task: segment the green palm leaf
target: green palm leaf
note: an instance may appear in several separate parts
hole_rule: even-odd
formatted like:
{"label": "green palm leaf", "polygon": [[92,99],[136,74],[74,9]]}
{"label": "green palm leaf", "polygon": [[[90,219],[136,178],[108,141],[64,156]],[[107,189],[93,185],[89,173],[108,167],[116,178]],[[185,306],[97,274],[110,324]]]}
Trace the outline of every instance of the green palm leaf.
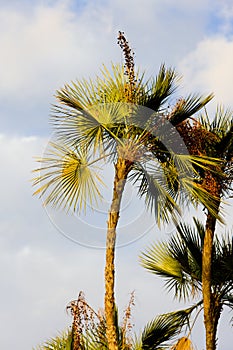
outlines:
{"label": "green palm leaf", "polygon": [[143,197],[145,199],[145,203],[148,209],[155,214],[159,226],[161,221],[169,221],[171,216],[175,220],[176,216],[180,214],[180,210],[178,205],[176,201],[177,197],[176,193],[177,187],[176,189],[172,182],[172,177],[166,178],[166,174],[158,163],[152,161],[147,164],[143,162],[139,162],[135,163],[131,174],[130,175],[129,180],[138,186],[138,193],[139,197]]}
{"label": "green palm leaf", "polygon": [[211,121],[207,113],[200,115],[198,119],[202,126],[207,130],[213,133],[219,137],[219,139],[221,139],[226,136],[227,132],[228,133],[232,126],[233,122],[232,116],[232,112],[230,109],[224,110],[223,106],[218,106],[215,113],[213,120]]}
{"label": "green palm leaf", "polygon": [[[140,256],[140,260],[143,267],[152,272],[164,278],[166,287],[170,290],[174,290],[175,297],[187,299],[191,296],[194,296],[200,292],[201,287],[202,255],[202,247],[203,239],[196,230],[191,229],[189,225],[182,224],[177,225],[177,234],[171,237],[168,242],[161,242],[154,244],[150,247]],[[201,225],[198,221],[197,225]]]}
{"label": "green palm leaf", "polygon": [[37,350],[71,350],[72,338],[72,336],[71,331],[68,331],[64,332],[55,337],[54,337],[47,341],[42,345],[41,345],[34,349]]}
{"label": "green palm leaf", "polygon": [[227,176],[225,178],[225,182],[232,182],[232,170],[233,148],[233,119],[231,110],[224,110],[220,105],[216,111],[213,121],[211,122],[207,114],[200,116],[199,120],[205,129],[215,135],[216,139],[215,143],[213,148],[212,142],[207,148],[207,153],[210,156],[217,157],[221,158],[224,163],[225,160],[225,172]]}
{"label": "green palm leaf", "polygon": [[154,111],[160,110],[164,103],[168,100],[169,96],[175,92],[179,78],[177,74],[174,69],[166,69],[164,63],[160,68],[159,72],[155,80],[151,80],[147,82],[145,89],[146,93],[140,97],[142,98],[138,101],[138,104],[142,105]]}
{"label": "green palm leaf", "polygon": [[83,208],[86,209],[87,203],[91,208],[94,203],[97,204],[101,197],[99,189],[99,185],[103,183],[98,173],[98,168],[89,162],[90,158],[84,150],[80,150],[68,148],[65,144],[64,146],[56,143],[50,143],[50,147],[45,157],[39,160],[42,167],[33,171],[39,173],[39,175],[33,179],[35,185],[40,187],[33,194],[39,194],[41,198],[48,192],[49,194],[44,198],[44,205],[51,204],[56,207],[81,211]]}
{"label": "green palm leaf", "polygon": [[171,342],[174,338],[176,336],[180,333],[182,327],[188,323],[190,313],[190,309],[187,309],[158,316],[153,320],[147,324],[142,333],[140,342],[141,350],[157,350],[166,349],[171,346]]}
{"label": "green palm leaf", "polygon": [[176,105],[172,111],[170,117],[169,115],[169,120],[172,124],[172,125],[176,126],[196,113],[201,109],[213,98],[213,97],[212,93],[206,97],[203,97],[199,95],[190,95],[186,98],[179,100]]}
{"label": "green palm leaf", "polygon": [[55,121],[56,130],[56,134],[59,140],[69,145],[88,148],[93,147],[94,152],[98,151],[101,153],[104,151],[105,147],[109,147],[109,143],[124,137],[126,119],[129,113],[129,107],[126,103],[120,103],[97,104],[91,106],[87,109],[83,111],[71,111],[62,107],[58,106],[53,111],[57,113],[55,117],[56,118],[61,115],[61,121]]}
{"label": "green palm leaf", "polygon": [[[151,246],[140,256],[140,262],[142,266],[151,272],[165,279],[165,286],[169,291],[173,290],[176,297],[181,298],[187,299],[189,296],[192,289],[189,276],[186,273],[180,261],[171,254],[168,244],[163,242],[161,242]],[[183,261],[187,260],[187,252],[184,250],[182,250],[182,259]],[[180,255],[179,251],[176,255]]]}
{"label": "green palm leaf", "polygon": [[[165,279],[165,284],[168,290],[173,290],[176,297],[181,298],[187,298],[198,295],[201,290],[202,274],[202,253],[204,241],[205,227],[196,219],[194,219],[195,227],[180,223],[177,227],[177,233],[170,238],[167,242],[160,242],[153,244],[142,253],[140,257],[141,265],[149,271]],[[212,270],[212,279],[211,284],[213,293],[220,302],[229,306],[233,289],[233,240],[231,235],[227,234],[221,238],[216,235],[213,247]]]}

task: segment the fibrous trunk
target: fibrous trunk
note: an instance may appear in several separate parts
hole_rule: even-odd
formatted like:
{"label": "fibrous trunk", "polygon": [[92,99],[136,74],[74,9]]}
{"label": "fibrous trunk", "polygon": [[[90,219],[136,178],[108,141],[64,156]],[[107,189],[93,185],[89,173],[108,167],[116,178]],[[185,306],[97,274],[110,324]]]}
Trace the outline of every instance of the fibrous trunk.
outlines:
{"label": "fibrous trunk", "polygon": [[108,223],[106,243],[106,254],[105,277],[105,307],[106,329],[106,333],[108,344],[109,350],[118,350],[117,331],[115,321],[115,308],[114,285],[114,276],[115,270],[114,263],[115,253],[116,233],[116,229],[119,218],[120,207],[122,196],[124,190],[126,179],[130,169],[130,162],[124,159],[119,157],[115,166],[115,173],[113,195],[112,201],[108,217]]}
{"label": "fibrous trunk", "polygon": [[[205,328],[206,336],[206,350],[216,350],[216,338],[217,326],[220,314],[219,307],[219,301],[214,294],[211,288],[212,284],[212,265],[213,251],[214,235],[216,226],[217,218],[213,214],[208,211],[206,222],[204,242],[203,248],[202,261],[202,291],[203,297],[204,319]],[[216,180],[215,192],[214,190],[216,209],[216,215],[218,214],[220,206],[220,186],[218,186],[218,182]]]}
{"label": "fibrous trunk", "polygon": [[203,297],[204,315],[204,319],[206,335],[206,350],[215,350],[216,346],[215,341],[215,334],[214,327],[215,329],[214,314],[214,301],[212,296],[211,287],[212,276],[211,272],[212,258],[213,243],[216,220],[210,213],[208,213],[206,222],[206,226],[204,242],[203,248],[202,267],[202,289]]}

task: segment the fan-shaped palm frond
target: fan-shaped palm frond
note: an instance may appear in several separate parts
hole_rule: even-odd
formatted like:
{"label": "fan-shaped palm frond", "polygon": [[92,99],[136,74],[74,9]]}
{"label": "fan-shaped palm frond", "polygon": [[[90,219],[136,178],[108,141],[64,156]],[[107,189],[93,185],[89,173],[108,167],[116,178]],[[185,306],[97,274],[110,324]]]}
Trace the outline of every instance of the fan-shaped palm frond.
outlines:
{"label": "fan-shaped palm frond", "polygon": [[70,350],[73,348],[71,347],[72,341],[72,337],[71,330],[70,332],[69,330],[62,333],[55,337],[54,337],[47,341],[42,345],[40,345],[33,350]]}
{"label": "fan-shaped palm frond", "polygon": [[219,106],[216,111],[213,121],[211,122],[207,114],[200,116],[199,120],[205,129],[215,135],[215,141],[211,140],[212,141],[206,143],[206,153],[208,156],[221,158],[222,162],[222,169],[224,169],[224,175],[226,176],[220,178],[221,189],[222,191],[222,196],[227,194],[231,190],[232,192],[232,184],[233,176],[232,178],[233,170],[233,118],[232,116],[233,114],[231,110],[224,110],[223,107]]}
{"label": "fan-shaped palm frond", "polygon": [[[164,278],[167,288],[174,291],[175,296],[185,298],[198,295],[201,291],[202,275],[202,255],[205,229],[201,222],[194,218],[195,228],[185,224],[179,224],[177,227],[177,233],[171,236],[167,242],[161,242],[153,244],[141,254],[140,259],[142,266],[151,272]],[[227,234],[221,238],[216,237],[214,241],[212,264],[212,279],[211,283],[213,295],[223,304],[230,306],[233,289],[233,241],[231,235]]]}
{"label": "fan-shaped palm frond", "polygon": [[225,110],[222,106],[218,106],[215,113],[213,120],[211,121],[207,113],[207,111],[205,114],[201,114],[198,119],[202,126],[207,130],[213,133],[217,136],[218,136],[220,140],[224,138],[228,133],[231,130],[233,122],[232,116],[232,112],[229,108]]}
{"label": "fan-shaped palm frond", "polygon": [[[168,242],[161,242],[154,244],[150,247],[141,255],[140,260],[143,267],[160,276],[164,277],[166,281],[166,285],[169,290],[174,290],[175,297],[186,299],[199,292],[201,288],[202,254],[202,247],[203,237],[200,237],[199,233],[188,225],[182,224],[177,225],[177,234],[171,237]],[[200,222],[196,221],[197,225],[196,228],[200,226]]]}
{"label": "fan-shaped palm frond", "polygon": [[51,143],[49,148],[45,157],[39,160],[42,167],[33,171],[39,173],[38,177],[34,178],[34,185],[41,185],[34,193],[44,197],[45,193],[49,190],[49,194],[44,198],[44,205],[51,204],[57,207],[62,207],[67,209],[72,208],[75,212],[76,208],[79,211],[86,208],[87,204],[92,207],[93,202],[98,204],[98,201],[101,197],[99,186],[103,183],[98,173],[98,168],[90,160],[85,151],[70,148],[65,145]]}
{"label": "fan-shaped palm frond", "polygon": [[157,316],[157,317],[146,325],[141,335],[137,338],[135,342],[134,349],[147,350],[159,350],[171,348],[170,347],[174,338],[174,337],[180,334],[182,328],[188,325],[190,316],[193,310],[192,308],[184,310],[181,310]]}
{"label": "fan-shaped palm frond", "polygon": [[213,257],[212,268],[213,272],[212,274],[213,282],[212,282],[219,295],[225,297],[229,294],[233,292],[233,237],[226,233],[225,237],[215,237],[213,249]]}
{"label": "fan-shaped palm frond", "polygon": [[143,164],[143,162],[139,163],[140,162],[135,163],[132,171],[129,178],[134,184],[138,185],[138,195],[145,198],[145,203],[147,207],[150,211],[154,213],[159,225],[161,220],[169,221],[171,215],[175,221],[176,215],[180,213],[178,205],[176,201],[176,190],[173,186],[171,182],[172,180],[171,175],[169,179],[171,181],[169,182],[160,166],[152,161],[151,164]]}
{"label": "fan-shaped palm frond", "polygon": [[129,114],[129,104],[118,102],[119,103],[98,104],[92,105],[83,111],[82,112],[76,111],[71,111],[60,106],[57,106],[53,111],[57,113],[56,118],[61,114],[63,118],[59,122],[55,119],[56,134],[57,138],[62,141],[62,142],[75,147],[80,147],[90,149],[91,146],[96,153],[97,149],[101,154],[105,147],[109,147],[108,143],[121,138],[124,137],[125,131],[126,118]]}
{"label": "fan-shaped palm frond", "polygon": [[208,192],[202,184],[202,178],[200,173],[205,172],[210,172],[215,174],[220,177],[223,176],[219,167],[221,160],[218,158],[214,158],[202,156],[189,155],[185,154],[178,154],[172,153],[172,157],[174,160],[175,167],[177,174],[178,181],[180,185],[179,189],[181,194],[183,194],[182,200],[186,200],[190,203],[197,205],[200,203],[218,220],[223,223],[224,221],[223,217],[219,211],[219,199],[212,193]]}

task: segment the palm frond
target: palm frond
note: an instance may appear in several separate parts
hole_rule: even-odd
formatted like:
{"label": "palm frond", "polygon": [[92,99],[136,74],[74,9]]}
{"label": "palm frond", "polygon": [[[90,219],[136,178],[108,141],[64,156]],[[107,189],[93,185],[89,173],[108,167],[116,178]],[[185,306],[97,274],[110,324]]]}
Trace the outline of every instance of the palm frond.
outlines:
{"label": "palm frond", "polygon": [[171,175],[168,180],[168,174],[162,169],[158,163],[152,161],[151,163],[145,161],[145,165],[143,162],[135,162],[133,169],[129,177],[129,180],[138,185],[138,193],[139,197],[145,199],[145,203],[148,209],[154,214],[157,221],[158,225],[160,225],[161,221],[167,221],[172,217],[175,222],[180,212],[179,206],[176,201],[176,189],[173,181]]}
{"label": "palm frond", "polygon": [[213,251],[213,262],[212,260],[213,279],[212,283],[217,286],[222,287],[220,288],[222,295],[227,294],[233,291],[233,237],[228,233],[223,237],[219,238],[218,236],[215,237]]}
{"label": "palm frond", "polygon": [[233,310],[233,294],[231,293],[232,294],[228,293],[230,294],[225,294],[223,297],[223,301],[224,305],[225,305],[229,307]]}
{"label": "palm frond", "polygon": [[187,337],[184,337],[180,338],[176,344],[170,349],[172,350],[194,350],[193,344],[192,344],[191,340]]}
{"label": "palm frond", "polygon": [[87,148],[93,147],[94,152],[102,153],[105,148],[109,147],[109,143],[116,141],[125,136],[126,122],[127,117],[129,114],[130,105],[120,102],[119,103],[97,104],[90,107],[84,111],[80,112],[78,111],[73,112],[60,106],[55,107],[54,111],[56,114],[56,118],[61,115],[61,120],[55,121],[56,137],[62,142],[72,146],[86,147]]}
{"label": "palm frond", "polygon": [[[200,229],[196,230],[189,225],[182,223],[179,224],[176,229],[184,245],[184,249],[186,249],[188,253],[188,267],[188,272],[192,271],[192,277],[199,281],[201,280],[202,260],[203,237],[205,236],[200,236],[204,230],[204,226],[197,221],[195,221],[195,225]],[[180,249],[179,248],[180,241],[177,236],[173,236],[170,241],[171,245],[171,250],[176,258],[178,257],[175,252]],[[175,246],[178,249],[174,249]]]}
{"label": "palm frond", "polygon": [[193,219],[198,235],[201,242],[201,247],[203,247],[205,234],[205,228],[203,224],[202,224],[200,220],[195,217],[193,217]]}
{"label": "palm frond", "polygon": [[105,103],[115,103],[120,102],[127,103],[140,104],[141,96],[144,96],[147,91],[146,88],[149,81],[144,81],[144,77],[145,73],[143,72],[141,73],[139,69],[135,72],[135,78],[134,91],[133,95],[129,97],[127,93],[127,89],[129,84],[129,77],[125,74],[125,70],[123,65],[119,65],[111,64],[111,72],[104,64],[101,70],[102,77],[97,77],[97,82],[98,90],[100,98],[100,102]]}
{"label": "palm frond", "polygon": [[70,210],[77,211],[85,210],[88,204],[91,208],[95,202],[96,205],[101,198],[101,195],[99,189],[99,185],[103,183],[100,177],[98,169],[95,165],[89,165],[90,158],[85,151],[81,150],[68,148],[65,144],[64,146],[56,143],[51,143],[46,155],[41,159],[39,160],[41,167],[35,170],[39,175],[33,179],[33,184],[40,187],[33,193],[37,195],[37,194],[44,199],[44,205],[51,204],[56,207],[60,208],[61,207]]}
{"label": "palm frond", "polygon": [[40,345],[33,350],[71,350],[72,338],[72,334],[70,330],[68,330],[46,341],[45,341],[43,345]]}
{"label": "palm frond", "polygon": [[[140,259],[141,265],[149,271],[165,279],[165,285],[169,291],[173,290],[175,296],[181,298],[188,298],[196,295],[200,293],[202,280],[202,258],[205,230],[204,225],[194,217],[194,227],[183,223],[179,223],[176,234],[172,235],[167,242],[163,242],[154,243],[141,254]],[[214,240],[212,262],[212,278],[211,283],[213,294],[221,303],[230,306],[229,299],[233,291],[233,242],[232,235],[227,234],[220,238],[217,234]]]}
{"label": "palm frond", "polygon": [[233,114],[232,110],[228,109],[224,110],[223,106],[218,106],[214,118],[212,122],[211,122],[207,114],[202,115],[199,117],[199,121],[205,129],[216,135],[218,139],[218,143],[216,147],[216,153],[220,155],[224,159],[228,161],[233,158]]}
{"label": "palm frond", "polygon": [[196,296],[200,291],[201,287],[202,255],[202,251],[203,237],[201,237],[198,231],[191,228],[191,226],[180,223],[177,227],[177,233],[171,236],[168,242],[162,242],[154,243],[141,254],[140,259],[141,265],[149,271],[162,277],[165,279],[165,285],[169,291],[173,290],[176,297],[185,299]]}
{"label": "palm frond", "polygon": [[141,349],[146,350],[157,350],[164,349],[171,345],[171,341],[175,338],[174,337],[180,333],[182,327],[186,325],[188,321],[189,317],[189,313],[185,310],[181,310],[169,313],[158,316],[153,320],[147,324],[142,333],[141,338]]}
{"label": "palm frond", "polygon": [[166,69],[164,63],[160,68],[159,72],[154,80],[149,81],[146,85],[146,94],[142,95],[141,99],[138,101],[140,105],[144,106],[154,111],[159,111],[163,105],[174,92],[177,87],[176,83],[178,82],[179,78],[177,74],[173,68]]}
{"label": "palm frond", "polygon": [[188,196],[188,198],[192,203],[197,205],[200,203],[205,207],[203,208],[207,208],[210,213],[220,221],[218,222],[224,223],[224,218],[218,210],[218,198],[214,196],[202,187],[201,184],[189,178],[183,178],[182,185]]}
{"label": "palm frond", "polygon": [[[56,93],[56,97],[61,105],[55,105],[52,111],[53,115],[51,119],[56,131],[58,138],[69,145],[79,145],[88,147],[91,143],[95,150],[103,147],[104,142],[113,140],[119,136],[120,131],[124,130],[124,124],[129,114],[130,114],[125,91],[127,83],[127,77],[125,76],[123,66],[115,65],[112,64],[112,69],[110,72],[105,65],[101,71],[102,76],[97,76],[95,82],[85,79],[67,84]],[[143,93],[143,75],[138,80],[136,95]],[[120,137],[125,137],[121,133]],[[122,123],[123,128],[119,127]]]}
{"label": "palm frond", "polygon": [[[147,248],[146,251],[141,254],[140,258],[140,262],[142,266],[151,272],[165,279],[165,285],[168,291],[174,290],[174,295],[180,299],[182,297],[185,299],[189,297],[190,292],[192,291],[192,287],[190,285],[190,278],[185,272],[179,260],[173,257],[169,248],[168,243],[163,242],[159,242],[159,243],[151,245],[151,247]],[[184,256],[186,253],[184,250]]]}
{"label": "palm frond", "polygon": [[[190,296],[195,296],[200,292],[201,286],[202,264],[202,242],[197,231],[191,228],[191,226],[180,223],[177,227],[177,234],[172,236],[169,241],[169,251],[173,258],[177,260],[179,263],[183,272],[183,276],[185,277],[186,283],[189,283],[190,287]],[[186,295],[182,296],[186,298]]]}
{"label": "palm frond", "polygon": [[224,110],[223,106],[219,105],[216,110],[213,120],[211,121],[206,110],[206,113],[199,116],[198,120],[205,129],[213,133],[219,137],[219,139],[222,139],[231,128],[233,122],[232,117],[232,111],[229,109]]}
{"label": "palm frond", "polygon": [[213,98],[213,94],[210,94],[209,96],[203,97],[199,95],[190,95],[186,98],[180,100],[176,105],[172,111],[169,117],[169,121],[173,124],[172,125],[176,126],[196,113],[201,109]]}

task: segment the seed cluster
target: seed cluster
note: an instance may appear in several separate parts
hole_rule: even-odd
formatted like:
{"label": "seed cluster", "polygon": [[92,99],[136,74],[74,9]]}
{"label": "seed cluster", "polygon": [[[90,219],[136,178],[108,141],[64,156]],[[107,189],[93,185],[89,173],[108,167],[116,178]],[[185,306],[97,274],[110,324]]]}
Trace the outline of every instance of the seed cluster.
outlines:
{"label": "seed cluster", "polygon": [[125,74],[128,78],[128,83],[125,88],[126,91],[125,91],[128,97],[129,102],[131,102],[136,86],[135,68],[134,57],[134,53],[130,47],[128,42],[124,34],[124,32],[119,31],[118,37],[117,39],[117,43],[123,51],[125,62],[124,66],[125,70]]}
{"label": "seed cluster", "polygon": [[[213,133],[207,130],[196,120],[189,120],[183,122],[177,126],[177,130],[180,134],[190,154],[196,156],[209,156],[216,157],[213,153],[215,146],[218,141],[218,137]],[[221,170],[222,164],[219,164],[219,168],[216,167],[214,168],[210,166],[204,171],[200,174],[202,179],[201,186],[209,193],[213,196],[218,197],[221,191],[223,185],[222,176],[217,175]]]}
{"label": "seed cluster", "polygon": [[67,310],[70,310],[70,312],[73,318],[72,329],[72,349],[75,350],[82,350],[83,348],[83,334],[90,329],[93,329],[95,325],[95,319],[96,315],[93,309],[86,302],[84,293],[81,291],[78,296],[78,299],[70,302],[71,303],[67,306]]}

